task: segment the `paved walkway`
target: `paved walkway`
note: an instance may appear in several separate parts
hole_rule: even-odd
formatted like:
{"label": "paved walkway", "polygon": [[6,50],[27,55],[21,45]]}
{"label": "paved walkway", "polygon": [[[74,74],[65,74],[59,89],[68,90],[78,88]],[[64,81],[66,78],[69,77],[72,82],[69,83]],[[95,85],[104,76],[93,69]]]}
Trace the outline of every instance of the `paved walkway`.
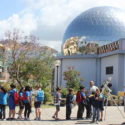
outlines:
{"label": "paved walkway", "polygon": [[[65,120],[65,107],[61,107],[61,110],[59,116],[62,120],[58,121],[53,120],[52,117],[53,114],[55,110],[55,108],[46,108],[42,110],[42,116],[43,116],[41,121],[34,121],[33,118],[34,120],[35,114],[34,109],[32,109],[33,113],[32,111],[31,117],[31,121],[0,121],[0,125],[82,125],[80,124],[90,125],[91,123],[90,122],[92,121],[88,120],[76,120],[76,118],[77,106],[73,109],[72,116],[72,120],[68,121]],[[108,107],[107,110],[106,116],[106,120],[102,122],[98,123],[100,125],[121,125],[125,120],[125,118],[122,117],[118,109],[116,108],[118,107]],[[123,107],[120,107],[120,109],[125,116],[125,113],[123,111]],[[96,124],[92,124],[93,125],[98,125]],[[7,114],[8,116],[8,112],[7,110]],[[84,115],[85,117],[85,114]]]}

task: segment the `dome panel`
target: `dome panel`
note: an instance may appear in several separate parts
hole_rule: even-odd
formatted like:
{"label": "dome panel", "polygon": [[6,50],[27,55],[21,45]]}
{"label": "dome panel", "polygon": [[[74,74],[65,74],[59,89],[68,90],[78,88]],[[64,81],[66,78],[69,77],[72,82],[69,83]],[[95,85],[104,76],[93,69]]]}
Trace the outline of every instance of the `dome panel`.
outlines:
{"label": "dome panel", "polygon": [[125,12],[120,9],[113,7],[108,7],[104,6],[106,7],[96,7],[88,10],[84,12],[74,19],[70,24],[66,30],[63,38],[63,42],[64,42],[68,39],[72,37],[84,37],[86,41],[94,41],[100,43],[98,44],[102,44],[101,40],[102,42],[103,40],[103,45],[105,40],[107,44],[107,41],[110,42],[117,40],[121,38],[125,38]]}

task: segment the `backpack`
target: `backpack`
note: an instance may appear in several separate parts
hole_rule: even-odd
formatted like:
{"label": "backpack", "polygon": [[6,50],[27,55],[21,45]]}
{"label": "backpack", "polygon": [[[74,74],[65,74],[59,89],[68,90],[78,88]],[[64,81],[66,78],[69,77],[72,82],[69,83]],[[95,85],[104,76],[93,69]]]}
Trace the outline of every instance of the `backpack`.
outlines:
{"label": "backpack", "polygon": [[18,92],[14,92],[14,104],[17,105],[18,105],[19,101],[19,96]]}
{"label": "backpack", "polygon": [[80,91],[78,91],[76,95],[76,102],[79,103],[83,100],[82,99]]}
{"label": "backpack", "polygon": [[27,95],[26,97],[26,92],[23,93],[22,101],[24,101],[24,102],[28,100]]}
{"label": "backpack", "polygon": [[41,90],[37,92],[37,96],[36,97],[37,101],[41,101],[40,102],[44,101],[44,91],[41,91]]}

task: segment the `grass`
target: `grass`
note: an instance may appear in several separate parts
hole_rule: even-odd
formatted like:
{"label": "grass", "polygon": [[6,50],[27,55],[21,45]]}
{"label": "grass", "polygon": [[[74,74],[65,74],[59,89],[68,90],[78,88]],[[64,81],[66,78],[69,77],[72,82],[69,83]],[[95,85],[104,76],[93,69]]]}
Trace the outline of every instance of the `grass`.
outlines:
{"label": "grass", "polygon": [[43,108],[53,108],[54,106],[53,105],[49,105],[45,104],[47,105],[44,104],[40,107]]}

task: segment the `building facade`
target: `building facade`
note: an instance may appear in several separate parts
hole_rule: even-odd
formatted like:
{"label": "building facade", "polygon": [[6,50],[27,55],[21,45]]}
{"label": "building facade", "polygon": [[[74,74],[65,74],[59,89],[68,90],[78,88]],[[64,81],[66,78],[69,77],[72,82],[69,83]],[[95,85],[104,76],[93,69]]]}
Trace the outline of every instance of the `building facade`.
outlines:
{"label": "building facade", "polygon": [[57,62],[55,66],[55,76],[54,83],[55,87],[59,86],[63,87],[66,86],[66,82],[64,79],[63,73],[68,70],[69,67],[73,67],[76,70],[80,72],[80,78],[84,79],[85,80],[81,83],[84,84],[88,89],[89,87],[89,83],[91,80],[95,81],[96,85],[101,86],[106,80],[110,79],[110,80],[112,84],[112,89],[114,93],[125,90],[125,35],[125,12],[118,8],[111,7],[107,6],[102,6],[104,7],[96,7],[88,10],[82,13],[73,20],[69,25],[66,30],[64,34],[62,46],[62,55],[56,57]]}
{"label": "building facade", "polygon": [[[105,50],[103,50],[103,52],[96,54],[87,54],[63,56],[59,56],[56,58],[58,61],[58,70],[56,66],[55,69],[55,87],[58,86],[65,87],[66,80],[65,82],[64,78],[63,73],[68,70],[68,67],[74,67],[74,69],[80,72],[80,78],[84,79],[84,82],[81,84],[83,84],[87,87],[85,88],[89,88],[89,83],[91,80],[95,81],[96,85],[101,86],[104,82],[110,78],[111,80],[113,92],[115,93],[119,91],[123,91],[125,87],[125,39],[122,39],[115,42],[116,43],[118,42],[117,46],[117,50],[113,45],[115,43],[112,43],[112,46],[113,48],[110,48],[111,46],[111,42],[110,44],[106,45]],[[98,48],[98,52],[101,48],[102,50],[104,46]],[[109,52],[109,47],[111,50]],[[114,50],[112,49],[115,48]],[[58,81],[57,79],[58,77]]]}

